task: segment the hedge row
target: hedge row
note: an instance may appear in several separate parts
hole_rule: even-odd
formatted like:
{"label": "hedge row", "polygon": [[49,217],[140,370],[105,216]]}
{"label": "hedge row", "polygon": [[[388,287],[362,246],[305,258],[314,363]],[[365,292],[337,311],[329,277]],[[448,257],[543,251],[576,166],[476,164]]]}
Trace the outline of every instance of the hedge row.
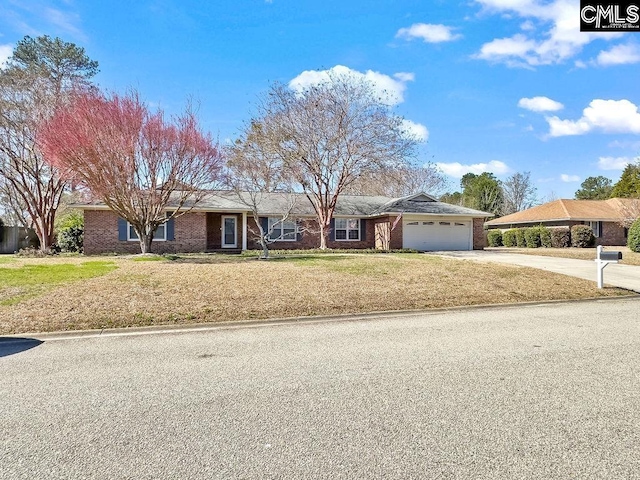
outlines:
{"label": "hedge row", "polygon": [[507,247],[534,248],[544,247],[563,248],[571,246],[582,248],[593,246],[595,242],[592,230],[588,225],[576,225],[569,229],[569,227],[555,227],[549,228],[541,225],[532,227],[514,228],[504,231],[494,229],[487,232],[487,239],[489,247],[496,247],[503,246]]}

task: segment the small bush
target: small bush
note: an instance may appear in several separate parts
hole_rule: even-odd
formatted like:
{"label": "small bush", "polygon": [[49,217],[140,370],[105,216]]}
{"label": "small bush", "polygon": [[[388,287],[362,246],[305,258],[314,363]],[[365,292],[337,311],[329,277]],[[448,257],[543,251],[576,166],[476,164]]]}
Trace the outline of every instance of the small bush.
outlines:
{"label": "small bush", "polygon": [[569,227],[558,227],[550,229],[551,241],[551,246],[554,248],[566,248],[570,246],[570,231]]}
{"label": "small bush", "polygon": [[516,236],[516,230],[518,229],[510,229],[503,232],[502,237],[502,241],[504,246],[507,247],[514,247],[517,245]]}
{"label": "small bush", "polygon": [[627,245],[630,250],[634,252],[640,252],[640,217],[632,224],[628,231]]}
{"label": "small bush", "polygon": [[493,229],[495,230],[489,230],[487,233],[487,237],[488,245],[491,247],[499,247],[503,245],[502,234],[501,230]]}
{"label": "small bush", "polygon": [[579,248],[585,248],[593,246],[595,242],[595,238],[593,234],[592,228],[587,225],[574,225],[571,229],[571,246]]}
{"label": "small bush", "polygon": [[546,248],[550,248],[552,247],[552,243],[551,230],[548,228],[542,225],[541,224],[538,228],[540,232],[540,238],[541,246]]}
{"label": "small bush", "polygon": [[525,244],[527,248],[538,248],[541,246],[540,233],[538,227],[532,227],[524,229]]}
{"label": "small bush", "polygon": [[16,252],[16,256],[27,257],[32,257],[37,258],[46,257],[54,255],[58,253],[54,247],[47,249],[43,250],[38,247],[31,246],[23,248]]}
{"label": "small bush", "polygon": [[525,248],[526,246],[525,232],[526,228],[517,228],[516,231],[516,243],[517,247],[521,248]]}
{"label": "small bush", "polygon": [[69,214],[62,219],[59,225],[57,239],[58,247],[64,252],[82,252],[83,248],[84,221],[82,214],[74,212]]}

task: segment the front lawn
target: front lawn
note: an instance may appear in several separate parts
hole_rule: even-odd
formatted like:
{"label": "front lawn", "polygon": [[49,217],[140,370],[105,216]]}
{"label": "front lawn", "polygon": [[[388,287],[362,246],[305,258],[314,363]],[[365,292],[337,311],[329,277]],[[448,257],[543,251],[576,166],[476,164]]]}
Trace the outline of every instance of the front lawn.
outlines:
{"label": "front lawn", "polygon": [[[341,254],[293,256],[265,261],[239,256],[215,255],[181,255],[140,262],[138,257],[92,257],[28,259],[18,258],[2,266],[15,271],[8,275],[3,271],[0,295],[14,300],[0,305],[0,334],[45,331],[242,320],[416,309],[541,300],[572,299],[627,294],[623,290],[608,288],[599,291],[593,282],[528,268],[422,255],[423,254]],[[13,291],[37,285],[26,294]]]}

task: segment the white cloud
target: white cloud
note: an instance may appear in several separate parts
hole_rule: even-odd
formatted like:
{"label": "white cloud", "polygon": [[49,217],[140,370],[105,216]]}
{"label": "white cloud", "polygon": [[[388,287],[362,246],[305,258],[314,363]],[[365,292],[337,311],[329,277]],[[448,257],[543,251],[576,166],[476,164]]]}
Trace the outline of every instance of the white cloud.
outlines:
{"label": "white cloud", "polygon": [[490,172],[498,175],[505,174],[511,171],[509,167],[502,161],[493,160],[487,163],[480,163],[468,165],[464,165],[457,162],[449,163],[443,163],[439,162],[435,164],[445,174],[453,177],[460,178],[465,174],[468,173],[480,174],[484,172]]}
{"label": "white cloud", "polygon": [[[484,12],[508,16],[515,16],[526,20],[520,24],[520,32],[510,37],[495,39],[483,45],[475,57],[489,61],[503,63],[515,67],[531,67],[561,63],[577,55],[585,45],[598,38],[605,39],[619,38],[624,33],[579,32],[579,8],[575,0],[476,0],[483,8]],[[536,29],[532,20],[542,28]],[[542,30],[537,36],[538,30]]]}
{"label": "white cloud", "polygon": [[633,158],[627,157],[600,157],[598,161],[598,168],[601,170],[622,170],[628,165],[634,163],[640,159],[640,157]]}
{"label": "white cloud", "polygon": [[556,137],[574,135],[581,135],[596,130],[608,133],[627,133],[640,134],[640,114],[636,105],[626,99],[620,100],[609,100],[595,99],[583,111],[582,117],[576,121],[560,119],[556,116],[546,118],[550,128],[549,136]]}
{"label": "white cloud", "polygon": [[614,46],[608,50],[600,52],[596,59],[597,65],[606,66],[640,63],[640,48],[634,44],[620,44]]}
{"label": "white cloud", "polygon": [[553,111],[557,111],[563,109],[564,105],[547,97],[541,96],[538,96],[530,98],[521,98],[518,103],[518,106],[525,109],[536,112]]}
{"label": "white cloud", "polygon": [[4,44],[6,45],[0,45],[0,68],[1,68],[5,65],[6,61],[10,58],[13,52],[13,46],[9,44]]}
{"label": "white cloud", "polygon": [[421,124],[412,121],[404,118],[403,122],[403,126],[406,131],[420,141],[423,142],[428,140],[429,134],[427,127]]}
{"label": "white cloud", "polygon": [[441,24],[433,24],[417,23],[405,28],[400,28],[396,34],[396,38],[404,38],[410,40],[416,38],[420,38],[426,43],[438,43],[456,40],[462,37],[462,35],[452,33],[453,27],[446,26]]}
{"label": "white cloud", "polygon": [[402,72],[396,74],[392,77],[375,71],[369,70],[363,73],[341,65],[337,65],[327,70],[312,70],[304,71],[289,82],[289,86],[293,89],[299,92],[311,86],[327,82],[336,77],[345,77],[357,80],[363,79],[370,82],[375,91],[384,101],[390,105],[395,105],[404,102],[404,91],[406,90],[408,81],[413,81],[415,77],[412,73]]}
{"label": "white cloud", "polygon": [[580,181],[580,177],[577,175],[562,174],[561,173],[560,178],[563,182],[569,183],[574,182],[578,182]]}

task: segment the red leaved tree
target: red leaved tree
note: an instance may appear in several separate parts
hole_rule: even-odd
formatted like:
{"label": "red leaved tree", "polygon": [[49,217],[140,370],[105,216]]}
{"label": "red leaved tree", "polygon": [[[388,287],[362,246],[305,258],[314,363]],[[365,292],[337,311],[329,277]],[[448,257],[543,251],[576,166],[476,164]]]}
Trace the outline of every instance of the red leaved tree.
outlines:
{"label": "red leaved tree", "polygon": [[189,108],[180,116],[167,120],[162,111],[151,112],[134,91],[122,96],[115,94],[110,96],[94,91],[77,93],[68,105],[57,110],[53,116],[40,127],[39,143],[47,157],[68,178],[76,184],[87,188],[90,193],[131,224],[138,236],[142,253],[150,252],[154,231],[169,219],[184,214],[196,206],[219,176],[222,162],[219,148],[210,135],[201,132],[194,112]]}

